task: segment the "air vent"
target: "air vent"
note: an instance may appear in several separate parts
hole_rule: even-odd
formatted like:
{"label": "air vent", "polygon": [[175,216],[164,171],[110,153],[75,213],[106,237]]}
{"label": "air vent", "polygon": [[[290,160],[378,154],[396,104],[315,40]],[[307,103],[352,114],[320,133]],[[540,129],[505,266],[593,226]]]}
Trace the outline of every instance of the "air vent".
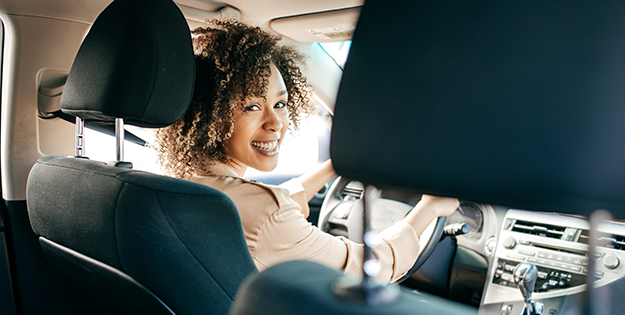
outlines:
{"label": "air vent", "polygon": [[589,244],[589,230],[582,230],[580,234],[580,236],[578,240],[579,243],[588,244]]}
{"label": "air vent", "polygon": [[510,231],[516,232],[547,237],[557,239],[562,239],[566,231],[566,227],[544,224],[545,223],[536,223],[527,221],[523,221],[517,220],[511,226]]}
{"label": "air vent", "polygon": [[362,184],[358,182],[349,182],[343,189],[341,193],[341,196],[343,200],[348,199],[356,200],[361,198],[362,194],[363,194],[364,188]]}
{"label": "air vent", "polygon": [[[625,236],[619,235],[614,235],[603,233],[599,233],[597,245],[600,247],[610,248],[612,249],[625,250]],[[586,244],[590,244],[590,239],[589,230],[583,230],[578,241],[578,242]]]}

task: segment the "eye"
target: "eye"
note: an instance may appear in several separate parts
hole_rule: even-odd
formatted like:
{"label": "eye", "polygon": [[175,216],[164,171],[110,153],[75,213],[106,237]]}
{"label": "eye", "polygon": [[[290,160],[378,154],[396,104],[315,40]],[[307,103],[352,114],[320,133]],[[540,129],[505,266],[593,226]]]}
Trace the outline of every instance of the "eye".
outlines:
{"label": "eye", "polygon": [[261,109],[259,105],[249,105],[251,106],[246,106],[244,109],[245,112],[250,111],[257,111]]}
{"label": "eye", "polygon": [[287,106],[285,102],[278,102],[275,106],[274,104],[274,108],[286,108]]}

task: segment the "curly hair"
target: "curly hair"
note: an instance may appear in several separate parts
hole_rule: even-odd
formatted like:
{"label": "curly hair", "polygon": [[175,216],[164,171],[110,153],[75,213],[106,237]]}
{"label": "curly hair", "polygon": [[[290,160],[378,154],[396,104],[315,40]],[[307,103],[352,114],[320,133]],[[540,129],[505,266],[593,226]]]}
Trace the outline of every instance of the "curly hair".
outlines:
{"label": "curly hair", "polygon": [[194,94],[189,108],[182,118],[170,126],[156,130],[156,144],[160,162],[166,174],[181,178],[189,178],[193,175],[206,175],[210,174],[205,166],[218,162],[227,163],[229,159],[224,150],[224,146],[231,138],[234,128],[234,111],[237,106],[243,106],[246,99],[251,96],[266,97],[269,78],[271,74],[270,64],[274,64],[282,76],[289,96],[287,106],[289,110],[290,131],[298,130],[302,115],[312,113],[314,108],[311,104],[311,88],[299,66],[304,64],[305,57],[294,48],[279,44],[281,37],[236,21],[210,20],[209,27],[192,30],[193,43],[196,65],[196,80]]}

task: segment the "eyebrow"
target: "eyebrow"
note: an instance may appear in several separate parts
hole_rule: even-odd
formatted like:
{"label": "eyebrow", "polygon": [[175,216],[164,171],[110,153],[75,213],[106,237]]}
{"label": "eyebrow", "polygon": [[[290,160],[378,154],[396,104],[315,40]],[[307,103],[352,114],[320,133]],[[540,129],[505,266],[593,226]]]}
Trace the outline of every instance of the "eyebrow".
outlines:
{"label": "eyebrow", "polygon": [[277,96],[281,96],[286,94],[289,92],[285,89],[281,90],[281,91],[277,93]]}

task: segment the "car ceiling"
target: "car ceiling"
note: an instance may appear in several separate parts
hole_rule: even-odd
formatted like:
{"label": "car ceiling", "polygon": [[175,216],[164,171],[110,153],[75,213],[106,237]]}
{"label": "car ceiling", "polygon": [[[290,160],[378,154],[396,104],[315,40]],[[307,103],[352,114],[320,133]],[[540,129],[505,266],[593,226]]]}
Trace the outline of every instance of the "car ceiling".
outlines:
{"label": "car ceiling", "polygon": [[[176,0],[177,5],[193,9],[195,12],[204,11],[207,17],[211,17],[211,13],[227,6],[235,8],[241,13],[241,20],[246,22],[264,27],[269,27],[270,21],[280,18],[330,11],[361,6],[365,2],[361,0],[265,0],[261,1],[247,0],[229,0],[221,1],[199,0]],[[24,15],[37,16],[86,22],[91,23],[112,0],[92,0],[88,1],[80,0],[49,1],[33,0],[21,0],[19,1],[3,1],[0,5],[0,12],[17,15]]]}
{"label": "car ceiling", "polygon": [[[223,1],[201,0],[174,0],[186,17],[191,29],[202,26],[205,19],[225,17],[233,17],[249,24],[260,26],[267,29],[272,29],[272,21],[279,21],[273,26],[273,31],[281,34],[288,43],[298,46],[300,50],[311,57],[306,71],[310,83],[314,86],[316,96],[332,113],[342,70],[333,64],[323,51],[311,44],[312,41],[322,42],[348,40],[352,37],[346,37],[331,39],[321,39],[308,33],[306,29],[326,27],[330,25],[351,24],[355,26],[359,13],[359,8],[365,0],[265,0],[261,1],[247,0],[227,0]],[[53,1],[31,0],[10,0],[0,2],[0,14],[28,16],[80,22],[91,24],[102,10],[112,2],[111,0],[71,0]]]}

